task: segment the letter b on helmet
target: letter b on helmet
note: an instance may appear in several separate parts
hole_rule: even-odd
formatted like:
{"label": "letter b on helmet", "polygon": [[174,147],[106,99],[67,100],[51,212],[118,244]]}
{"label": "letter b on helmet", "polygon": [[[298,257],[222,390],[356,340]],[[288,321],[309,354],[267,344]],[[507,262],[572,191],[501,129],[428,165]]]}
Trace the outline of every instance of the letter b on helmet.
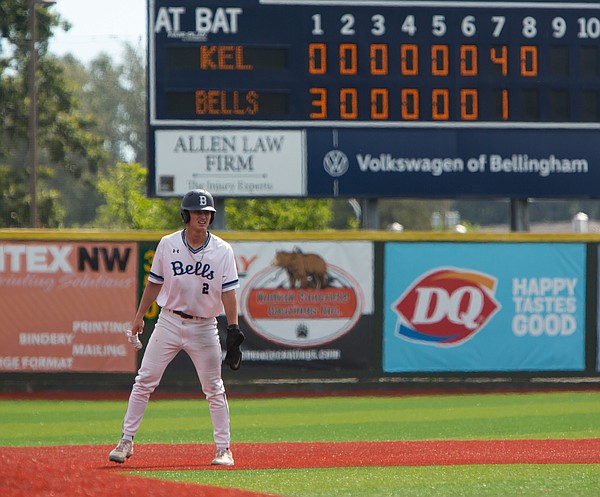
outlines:
{"label": "letter b on helmet", "polygon": [[210,223],[212,223],[214,219],[214,214],[216,210],[214,207],[214,200],[212,196],[208,191],[201,189],[196,189],[188,192],[183,197],[180,210],[183,222],[187,224],[190,219],[189,211],[201,211],[205,210],[211,212],[211,216]]}

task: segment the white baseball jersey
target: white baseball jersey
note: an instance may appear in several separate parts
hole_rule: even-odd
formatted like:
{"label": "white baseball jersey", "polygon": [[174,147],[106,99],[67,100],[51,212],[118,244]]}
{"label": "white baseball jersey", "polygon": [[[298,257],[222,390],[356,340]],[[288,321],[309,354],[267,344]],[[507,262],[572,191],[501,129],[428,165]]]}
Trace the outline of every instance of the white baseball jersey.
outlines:
{"label": "white baseball jersey", "polygon": [[230,244],[210,232],[204,245],[198,249],[192,249],[188,244],[185,237],[185,229],[163,237],[158,244],[148,278],[150,282],[163,285],[155,302],[162,308],[183,312],[198,317],[216,317],[223,312],[221,293],[240,288],[233,250]]}

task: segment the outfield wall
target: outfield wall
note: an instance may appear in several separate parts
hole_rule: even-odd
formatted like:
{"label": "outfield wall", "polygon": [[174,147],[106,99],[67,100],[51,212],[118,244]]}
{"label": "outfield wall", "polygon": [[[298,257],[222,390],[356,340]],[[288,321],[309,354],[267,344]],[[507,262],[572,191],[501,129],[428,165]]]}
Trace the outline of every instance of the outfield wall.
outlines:
{"label": "outfield wall", "polygon": [[[246,334],[243,369],[236,373],[224,371],[229,383],[240,389],[271,389],[279,385],[303,385],[319,389],[330,383],[376,387],[414,383],[494,384],[578,382],[600,382],[598,345],[598,234],[539,235],[526,233],[502,234],[402,233],[363,231],[359,232],[217,232],[234,246],[240,279],[240,323]],[[3,390],[69,387],[108,388],[129,385],[141,358],[124,339],[148,273],[155,248],[163,232],[132,232],[0,230],[0,308],[4,323],[0,329],[0,378]],[[181,389],[197,385],[189,358],[181,353],[168,369],[163,383]],[[150,336],[159,308],[149,309],[143,343]]]}

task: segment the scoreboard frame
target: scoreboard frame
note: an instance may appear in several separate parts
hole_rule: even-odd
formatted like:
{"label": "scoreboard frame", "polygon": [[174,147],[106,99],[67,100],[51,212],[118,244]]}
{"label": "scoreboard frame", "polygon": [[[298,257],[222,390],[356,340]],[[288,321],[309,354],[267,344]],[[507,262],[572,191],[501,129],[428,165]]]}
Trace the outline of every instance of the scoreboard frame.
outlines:
{"label": "scoreboard frame", "polygon": [[[338,0],[240,0],[234,1],[148,0],[148,122],[150,161],[149,190],[150,196],[175,196],[191,186],[216,187],[217,195],[285,197],[546,197],[551,198],[600,197],[590,184],[600,178],[600,157],[591,144],[600,140],[600,4],[589,2]],[[285,179],[247,189],[203,180],[216,172],[222,178],[225,170],[243,175],[249,172],[249,156],[211,162],[205,157],[195,180],[176,181],[181,169],[161,183],[164,174],[156,169],[158,163],[176,162],[180,156],[159,151],[158,138],[179,130],[188,152],[208,136],[216,149],[235,141],[238,149],[262,139],[255,134],[295,133],[292,149],[269,161],[260,174],[268,178],[282,161],[302,170],[292,178],[300,184],[285,189]],[[410,146],[395,147],[396,141],[409,142]],[[378,149],[366,150],[375,142]]]}

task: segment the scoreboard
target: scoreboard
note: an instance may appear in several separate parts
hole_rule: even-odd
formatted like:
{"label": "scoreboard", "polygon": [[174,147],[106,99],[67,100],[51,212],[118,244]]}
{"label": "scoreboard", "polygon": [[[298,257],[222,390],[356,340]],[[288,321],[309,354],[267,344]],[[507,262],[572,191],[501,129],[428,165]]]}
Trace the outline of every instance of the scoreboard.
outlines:
{"label": "scoreboard", "polygon": [[[149,126],[151,157],[150,194],[174,195],[198,185],[228,196],[489,196],[600,197],[591,182],[599,180],[600,98],[600,3],[575,2],[341,0],[149,0]],[[258,182],[243,183],[253,175],[264,179]]]}

